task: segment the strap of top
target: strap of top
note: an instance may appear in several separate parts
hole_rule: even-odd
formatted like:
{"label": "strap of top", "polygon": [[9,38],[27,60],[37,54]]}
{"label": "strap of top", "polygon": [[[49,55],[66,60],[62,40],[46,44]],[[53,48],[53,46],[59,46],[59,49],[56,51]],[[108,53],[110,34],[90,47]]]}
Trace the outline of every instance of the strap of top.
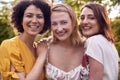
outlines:
{"label": "strap of top", "polygon": [[[49,53],[50,49],[50,44],[51,43],[47,42],[48,50],[47,52]],[[48,62],[48,55],[47,53],[46,62],[47,64]]]}
{"label": "strap of top", "polygon": [[88,63],[89,63],[88,58],[89,57],[85,54],[84,53],[82,61],[82,65],[83,67],[87,67]]}

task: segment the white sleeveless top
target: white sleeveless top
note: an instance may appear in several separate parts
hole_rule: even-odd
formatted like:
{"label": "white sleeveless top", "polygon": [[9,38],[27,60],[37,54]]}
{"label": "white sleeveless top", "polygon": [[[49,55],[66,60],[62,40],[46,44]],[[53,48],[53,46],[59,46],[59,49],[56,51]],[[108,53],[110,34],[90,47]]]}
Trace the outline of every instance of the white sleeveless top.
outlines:
{"label": "white sleeveless top", "polygon": [[48,62],[48,61],[47,59],[45,67],[46,73],[46,79],[44,80],[88,80],[89,69],[87,64],[86,68],[85,66],[84,68],[82,65],[80,65],[72,70],[68,72],[66,72],[56,67]]}
{"label": "white sleeveless top", "polygon": [[88,71],[83,67],[81,65],[72,70],[68,72],[66,72],[56,67],[49,63],[46,65],[46,79],[49,80],[80,80],[85,79],[83,80],[88,80]]}

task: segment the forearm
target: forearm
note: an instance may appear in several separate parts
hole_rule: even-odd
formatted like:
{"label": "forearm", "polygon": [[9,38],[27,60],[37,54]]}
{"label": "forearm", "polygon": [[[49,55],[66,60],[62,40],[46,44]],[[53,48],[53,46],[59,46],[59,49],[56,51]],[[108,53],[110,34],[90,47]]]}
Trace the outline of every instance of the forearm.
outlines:
{"label": "forearm", "polygon": [[1,74],[0,76],[0,80],[1,80]]}
{"label": "forearm", "polygon": [[90,57],[89,58],[90,67],[89,80],[102,80],[103,79],[103,75],[104,69],[102,64],[94,59]]}
{"label": "forearm", "polygon": [[102,76],[101,72],[96,71],[95,73],[90,73],[89,80],[103,80],[103,74]]}
{"label": "forearm", "polygon": [[39,80],[41,74],[43,70],[44,63],[44,59],[43,59],[39,57],[38,56],[38,60],[37,58],[35,65],[34,63],[34,66],[31,71],[26,77],[26,80]]}
{"label": "forearm", "polygon": [[40,78],[40,76],[42,73],[45,60],[43,57],[38,57],[31,71],[30,71],[26,76],[24,72],[22,73],[16,73],[19,75],[20,79],[15,79],[18,80],[39,80]]}

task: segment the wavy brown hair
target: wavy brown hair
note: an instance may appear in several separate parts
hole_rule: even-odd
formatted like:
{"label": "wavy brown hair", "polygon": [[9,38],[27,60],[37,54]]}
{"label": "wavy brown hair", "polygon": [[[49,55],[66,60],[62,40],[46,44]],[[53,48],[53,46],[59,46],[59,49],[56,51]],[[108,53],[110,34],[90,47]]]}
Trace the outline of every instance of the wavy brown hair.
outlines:
{"label": "wavy brown hair", "polygon": [[104,35],[107,39],[108,40],[112,42],[116,41],[114,39],[114,35],[111,29],[110,20],[109,20],[107,11],[105,7],[99,4],[95,3],[89,3],[85,5],[84,5],[81,10],[81,11],[86,7],[92,10],[96,18],[100,28],[100,30],[98,34],[100,34]]}

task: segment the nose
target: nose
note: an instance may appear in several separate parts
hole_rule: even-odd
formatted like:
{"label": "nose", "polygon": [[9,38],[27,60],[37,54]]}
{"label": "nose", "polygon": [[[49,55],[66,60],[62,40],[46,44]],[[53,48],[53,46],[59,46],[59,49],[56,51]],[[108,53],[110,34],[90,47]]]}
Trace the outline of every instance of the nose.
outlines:
{"label": "nose", "polygon": [[58,25],[56,29],[58,30],[56,31],[62,31],[63,29],[61,25]]}
{"label": "nose", "polygon": [[81,19],[82,23],[88,23],[88,19],[86,18],[85,17],[82,21]]}
{"label": "nose", "polygon": [[38,21],[36,16],[35,15],[32,19],[33,24],[34,23],[38,22]]}

